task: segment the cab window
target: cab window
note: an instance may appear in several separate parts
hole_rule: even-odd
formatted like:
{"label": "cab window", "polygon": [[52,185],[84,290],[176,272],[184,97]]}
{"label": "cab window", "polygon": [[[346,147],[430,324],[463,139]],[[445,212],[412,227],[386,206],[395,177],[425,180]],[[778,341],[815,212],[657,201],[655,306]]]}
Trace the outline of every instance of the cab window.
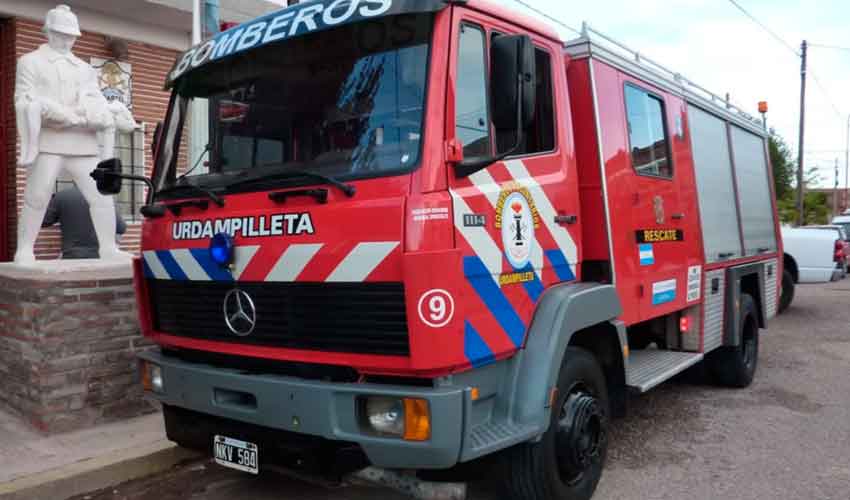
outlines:
{"label": "cab window", "polygon": [[665,118],[665,110],[662,98],[630,84],[625,84],[625,99],[631,159],[636,173],[640,175],[665,178],[672,178],[673,174],[672,164],[670,160],[669,143]]}
{"label": "cab window", "polygon": [[485,34],[482,28],[465,23],[461,28],[458,51],[457,68],[456,117],[456,136],[463,145],[464,158],[487,156],[491,153],[491,132],[487,94],[487,74]]}

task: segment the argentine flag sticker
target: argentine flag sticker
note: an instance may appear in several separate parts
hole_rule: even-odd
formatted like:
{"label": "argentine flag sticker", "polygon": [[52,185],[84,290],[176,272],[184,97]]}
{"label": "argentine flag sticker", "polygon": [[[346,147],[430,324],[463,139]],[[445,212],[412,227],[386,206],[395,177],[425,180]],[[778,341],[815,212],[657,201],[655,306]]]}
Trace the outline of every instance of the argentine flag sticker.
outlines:
{"label": "argentine flag sticker", "polygon": [[654,255],[653,244],[639,244],[639,260],[641,266],[649,266],[655,264]]}

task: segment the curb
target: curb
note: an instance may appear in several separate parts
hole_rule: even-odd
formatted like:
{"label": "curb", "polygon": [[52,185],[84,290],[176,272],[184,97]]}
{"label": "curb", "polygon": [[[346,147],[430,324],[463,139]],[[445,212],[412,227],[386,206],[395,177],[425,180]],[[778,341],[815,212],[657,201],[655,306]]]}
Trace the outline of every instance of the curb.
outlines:
{"label": "curb", "polygon": [[151,444],[131,449],[120,450],[100,456],[87,459],[68,465],[16,479],[0,484],[0,500],[64,500],[73,496],[109,487],[131,480],[158,473],[171,468],[179,463],[200,457],[196,452],[181,448],[166,440],[161,440]]}

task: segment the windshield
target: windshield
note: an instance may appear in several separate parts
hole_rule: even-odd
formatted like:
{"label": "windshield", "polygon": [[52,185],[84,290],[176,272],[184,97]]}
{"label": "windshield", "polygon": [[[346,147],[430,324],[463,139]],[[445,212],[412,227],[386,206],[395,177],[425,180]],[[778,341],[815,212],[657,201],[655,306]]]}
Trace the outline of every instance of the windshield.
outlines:
{"label": "windshield", "polygon": [[[154,181],[157,191],[169,188],[181,175],[197,186],[224,190],[249,176],[253,178],[267,171],[280,183],[288,181],[279,173],[290,165],[293,171],[306,171],[345,180],[391,175],[409,171],[418,165],[420,156],[432,16],[420,14],[390,17],[351,25],[247,52],[232,60],[203,67],[177,82],[170,114],[164,128],[163,147]],[[316,182],[305,178],[302,183]]]}

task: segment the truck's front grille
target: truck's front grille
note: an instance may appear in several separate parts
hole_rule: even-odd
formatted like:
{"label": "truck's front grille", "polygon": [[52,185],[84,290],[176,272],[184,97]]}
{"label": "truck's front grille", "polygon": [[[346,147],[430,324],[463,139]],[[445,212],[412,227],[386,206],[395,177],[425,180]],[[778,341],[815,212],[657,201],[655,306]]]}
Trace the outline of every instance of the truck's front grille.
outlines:
{"label": "truck's front grille", "polygon": [[[207,340],[260,346],[368,354],[409,355],[409,342],[403,284],[399,283],[359,283],[343,284],[321,283],[248,283],[200,282],[161,280],[148,280],[153,325],[156,330],[168,334]],[[249,295],[256,309],[255,329],[248,336],[240,337],[231,332],[225,321],[224,308],[225,295],[236,287]]]}

